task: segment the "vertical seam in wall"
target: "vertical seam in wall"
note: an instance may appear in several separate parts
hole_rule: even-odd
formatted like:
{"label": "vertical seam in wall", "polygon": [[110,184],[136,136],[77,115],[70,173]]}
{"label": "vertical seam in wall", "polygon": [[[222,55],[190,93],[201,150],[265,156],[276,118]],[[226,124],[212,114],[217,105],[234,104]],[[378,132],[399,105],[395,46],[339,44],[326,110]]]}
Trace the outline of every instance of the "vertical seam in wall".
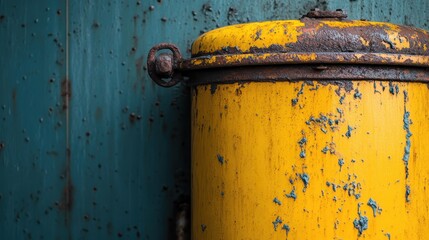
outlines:
{"label": "vertical seam in wall", "polygon": [[66,218],[66,222],[68,234],[68,239],[71,240],[72,238],[72,231],[70,227],[71,221],[70,216],[71,218],[71,213],[70,213],[72,205],[72,191],[73,191],[72,187],[71,178],[71,157],[70,134],[70,111],[71,83],[69,73],[69,12],[69,0],[65,0],[66,7],[65,32],[66,36],[65,37],[66,44],[65,57],[66,85],[65,83],[66,93],[65,99],[67,108],[66,109],[66,120],[65,118],[66,124],[66,188],[65,192]]}
{"label": "vertical seam in wall", "polygon": [[[69,80],[69,33],[69,0],[66,0],[66,49],[65,57],[66,65],[66,78],[68,82]],[[66,106],[68,106],[66,110],[66,145],[67,149],[70,149],[69,134],[69,111],[70,107],[69,102],[69,96],[67,96],[65,102],[66,100]],[[65,87],[66,87],[66,91],[68,94],[70,93],[69,84],[66,84]]]}

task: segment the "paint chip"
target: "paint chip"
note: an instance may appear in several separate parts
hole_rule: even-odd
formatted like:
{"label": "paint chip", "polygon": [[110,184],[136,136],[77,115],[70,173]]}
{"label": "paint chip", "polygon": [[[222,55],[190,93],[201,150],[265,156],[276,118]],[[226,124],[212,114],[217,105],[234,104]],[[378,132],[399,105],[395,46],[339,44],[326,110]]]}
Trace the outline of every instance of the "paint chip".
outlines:
{"label": "paint chip", "polygon": [[348,126],[348,129],[345,135],[348,139],[349,137],[350,139],[351,135],[353,128],[350,126]]}
{"label": "paint chip", "polygon": [[278,215],[276,219],[276,220],[271,223],[273,223],[274,231],[276,231],[278,226],[278,225],[282,223],[282,221]]}
{"label": "paint chip", "polygon": [[273,200],[274,203],[278,205],[282,205],[281,201],[275,197]]}
{"label": "paint chip", "polygon": [[293,198],[294,200],[295,201],[297,197],[296,192],[295,194],[295,189],[294,189],[288,194],[286,194],[284,195],[288,198]]}
{"label": "paint chip", "polygon": [[285,224],[282,226],[282,230],[285,230],[287,234],[290,230],[290,229],[289,225]]}
{"label": "paint chip", "polygon": [[367,203],[367,205],[371,207],[372,208],[374,217],[376,217],[376,213],[378,212],[380,214],[382,210],[377,204],[376,201],[371,198],[370,198]]}
{"label": "paint chip", "polygon": [[304,184],[303,192],[305,192],[306,189],[309,183],[310,179],[309,175],[305,173],[299,175]]}
{"label": "paint chip", "polygon": [[219,154],[217,154],[217,158],[220,164],[223,165],[224,161],[225,163],[224,157]]}
{"label": "paint chip", "polygon": [[406,189],[405,196],[406,202],[410,202],[409,195],[410,197],[411,191],[410,186],[408,185],[406,185]]}
{"label": "paint chip", "polygon": [[340,172],[342,168],[343,164],[344,166],[344,161],[341,157],[338,161],[338,164],[340,168]]}
{"label": "paint chip", "polygon": [[359,219],[355,219],[353,223],[354,227],[359,231],[359,237],[363,232],[363,231],[368,229],[368,218],[365,216],[359,216]]}

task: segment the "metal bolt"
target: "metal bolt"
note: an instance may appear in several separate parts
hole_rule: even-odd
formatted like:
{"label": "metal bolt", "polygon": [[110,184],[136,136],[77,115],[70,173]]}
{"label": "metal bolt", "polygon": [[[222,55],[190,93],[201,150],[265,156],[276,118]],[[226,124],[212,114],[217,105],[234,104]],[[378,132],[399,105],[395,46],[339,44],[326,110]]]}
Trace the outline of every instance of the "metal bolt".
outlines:
{"label": "metal bolt", "polygon": [[156,70],[158,74],[164,77],[168,77],[172,76],[173,72],[173,56],[170,54],[161,54],[157,57],[156,62]]}

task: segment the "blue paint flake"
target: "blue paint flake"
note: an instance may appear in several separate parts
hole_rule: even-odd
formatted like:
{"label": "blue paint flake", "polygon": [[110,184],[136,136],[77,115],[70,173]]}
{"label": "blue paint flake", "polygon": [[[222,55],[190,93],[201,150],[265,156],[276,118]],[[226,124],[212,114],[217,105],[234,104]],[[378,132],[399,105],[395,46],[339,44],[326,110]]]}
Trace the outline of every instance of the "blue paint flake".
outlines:
{"label": "blue paint flake", "polygon": [[275,197],[273,200],[274,203],[278,205],[282,205],[281,201]]}
{"label": "blue paint flake", "polygon": [[305,150],[301,150],[300,155],[299,154],[300,158],[305,158],[306,157],[306,153]]}
{"label": "blue paint flake", "polygon": [[302,158],[305,158],[306,157],[306,153],[304,147],[306,145],[307,141],[306,137],[301,137],[303,138],[299,141],[298,142],[299,146],[300,144],[301,150],[300,155],[298,155]]}
{"label": "blue paint flake", "polygon": [[326,145],[321,151],[325,154],[329,151],[329,149]]}
{"label": "blue paint flake", "polygon": [[349,137],[350,139],[351,135],[353,128],[350,126],[348,126],[348,129],[345,135],[348,139]]}
{"label": "blue paint flake", "polygon": [[326,184],[329,188],[331,185],[331,183],[327,181]]}
{"label": "blue paint flake", "polygon": [[406,143],[404,149],[403,162],[404,160],[406,178],[408,178],[408,173],[409,175],[408,168],[408,164],[410,156],[411,148],[411,139],[412,134],[410,130],[410,124],[412,124],[412,122],[410,118],[410,112],[407,111],[406,107],[406,103],[408,100],[408,92],[404,90],[403,92],[404,94],[404,108],[403,125],[403,129],[404,129],[406,133],[405,138],[406,136]]}
{"label": "blue paint flake", "polygon": [[337,186],[336,184],[332,183],[332,188],[334,192],[336,192]]}
{"label": "blue paint flake", "polygon": [[295,189],[293,189],[289,194],[285,194],[285,196],[288,198],[294,198],[292,199],[296,200],[297,196],[295,192]]}
{"label": "blue paint flake", "polygon": [[299,96],[303,94],[303,91],[305,84],[304,82],[301,86],[301,87],[298,93],[297,94],[296,98],[292,99],[292,106],[294,106],[298,103],[299,99]]}
{"label": "blue paint flake", "polygon": [[363,232],[363,231],[368,229],[368,218],[365,216],[359,216],[359,219],[355,219],[353,223],[354,227],[359,231],[359,237]]}
{"label": "blue paint flake", "polygon": [[389,91],[393,96],[394,94],[394,88],[392,84],[393,83],[389,83]]}
{"label": "blue paint flake", "polygon": [[362,99],[362,93],[360,93],[358,89],[356,89],[354,95],[354,99],[358,99],[356,98]]}
{"label": "blue paint flake", "polygon": [[303,192],[305,192],[306,189],[309,183],[310,179],[309,175],[305,173],[299,175],[304,184]]}
{"label": "blue paint flake", "polygon": [[407,164],[408,166],[408,159],[409,161],[411,143],[410,138],[412,135],[412,134],[409,127],[410,127],[411,120],[410,119],[410,112],[406,111],[404,112],[403,121],[403,127],[406,132],[406,146],[404,147],[404,151],[403,160],[406,166]]}
{"label": "blue paint flake", "polygon": [[325,115],[321,114],[320,115],[320,121],[323,122],[327,122],[328,120],[328,119]]}
{"label": "blue paint flake", "polygon": [[307,141],[306,137],[303,137],[298,143],[301,147],[305,145],[307,142]]}
{"label": "blue paint flake", "polygon": [[389,240],[391,239],[391,237],[390,233],[386,233],[384,234],[388,239]]}
{"label": "blue paint flake", "polygon": [[389,92],[393,95],[395,95],[395,93],[397,94],[399,93],[399,89],[398,85],[393,85],[391,81],[389,84]]}
{"label": "blue paint flake", "polygon": [[345,97],[345,95],[344,95],[342,96],[341,96],[339,100],[340,104],[343,104]]}
{"label": "blue paint flake", "polygon": [[356,199],[359,199],[360,198],[360,194],[358,193],[354,195]]}
{"label": "blue paint flake", "polygon": [[380,93],[381,95],[381,92],[377,90],[377,87],[376,82],[375,80],[373,84],[374,90],[374,95],[376,93]]}
{"label": "blue paint flake", "polygon": [[274,231],[276,231],[278,226],[278,225],[282,223],[282,221],[278,215],[276,219],[276,220],[271,223],[273,223]]}
{"label": "blue paint flake", "polygon": [[219,154],[217,154],[217,158],[220,164],[223,165],[224,161],[224,157]]}
{"label": "blue paint flake", "polygon": [[340,114],[340,118],[342,118],[343,112],[344,111],[339,108],[336,109],[339,114]]}
{"label": "blue paint flake", "polygon": [[286,224],[285,223],[282,227],[282,230],[285,230],[287,234],[290,230],[290,227]]}
{"label": "blue paint flake", "polygon": [[341,169],[344,164],[344,160],[342,158],[338,160],[338,164],[340,167],[340,172],[341,170]]}
{"label": "blue paint flake", "polygon": [[406,185],[405,197],[406,201],[406,202],[410,202],[409,195],[410,197],[411,191],[410,186],[408,185]]}
{"label": "blue paint flake", "polygon": [[348,184],[347,183],[343,186],[343,190],[346,191],[348,188]]}
{"label": "blue paint flake", "polygon": [[295,98],[291,100],[292,104],[292,106],[295,106],[298,102],[298,98]]}
{"label": "blue paint flake", "polygon": [[371,207],[372,208],[374,217],[376,217],[376,216],[377,211],[380,215],[381,211],[381,210],[377,204],[376,201],[371,198],[370,198],[368,202],[367,201],[367,205]]}

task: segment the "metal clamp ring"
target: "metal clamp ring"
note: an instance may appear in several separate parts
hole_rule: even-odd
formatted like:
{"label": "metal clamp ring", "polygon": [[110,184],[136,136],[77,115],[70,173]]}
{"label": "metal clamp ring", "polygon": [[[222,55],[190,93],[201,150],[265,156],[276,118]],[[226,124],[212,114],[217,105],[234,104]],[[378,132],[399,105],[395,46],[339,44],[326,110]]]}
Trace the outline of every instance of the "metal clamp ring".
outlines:
{"label": "metal clamp ring", "polygon": [[[182,74],[176,70],[177,62],[182,61],[182,56],[178,47],[173,44],[167,43],[161,43],[156,45],[149,50],[147,62],[148,73],[154,82],[159,85],[163,87],[171,87],[179,83],[182,79]],[[158,50],[169,49],[173,54],[173,58],[168,61],[170,62],[164,62],[169,60],[164,59],[161,60],[156,58]],[[169,78],[169,81],[164,81],[163,78]],[[159,69],[162,67],[164,70],[162,73]],[[166,68],[169,70],[165,70]]]}

